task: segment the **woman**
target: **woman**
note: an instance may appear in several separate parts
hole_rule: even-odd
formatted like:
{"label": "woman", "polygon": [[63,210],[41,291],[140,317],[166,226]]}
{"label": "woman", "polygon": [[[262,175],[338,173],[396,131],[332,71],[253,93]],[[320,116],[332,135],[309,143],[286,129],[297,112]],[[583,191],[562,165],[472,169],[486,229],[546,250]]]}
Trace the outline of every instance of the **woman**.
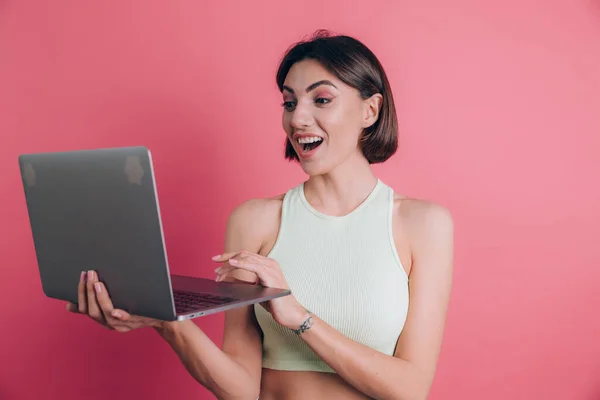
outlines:
{"label": "woman", "polygon": [[234,210],[228,220],[224,254],[215,257],[218,281],[243,281],[292,290],[293,295],[257,305],[226,312],[223,344],[220,350],[192,321],[162,322],[114,310],[106,289],[92,270],[80,282],[78,310],[72,303],[68,309],[85,314],[118,332],[152,326],[174,349],[191,375],[221,399],[345,399],[426,399],[432,383],[442,340],[452,280],[453,224],[449,212],[439,205],[398,195],[374,175],[370,165],[387,160],[397,149],[397,124],[392,93],[382,66],[368,48],[353,38],[319,33],[314,37],[291,48],[281,62],[276,78],[283,97],[283,127],[286,133],[286,158],[298,161],[309,178],[302,184],[275,198],[249,200]]}

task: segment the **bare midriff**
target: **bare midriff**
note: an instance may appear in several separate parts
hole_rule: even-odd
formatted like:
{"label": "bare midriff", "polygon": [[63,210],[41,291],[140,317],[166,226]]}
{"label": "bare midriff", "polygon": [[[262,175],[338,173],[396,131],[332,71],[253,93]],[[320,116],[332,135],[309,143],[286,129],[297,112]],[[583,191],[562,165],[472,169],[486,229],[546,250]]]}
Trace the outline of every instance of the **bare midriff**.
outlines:
{"label": "bare midriff", "polygon": [[344,380],[337,374],[323,372],[301,371],[282,371],[263,368],[262,372],[262,376],[260,400],[302,400],[311,399],[318,400],[322,399],[333,400],[362,400],[369,399],[369,397],[360,392]]}

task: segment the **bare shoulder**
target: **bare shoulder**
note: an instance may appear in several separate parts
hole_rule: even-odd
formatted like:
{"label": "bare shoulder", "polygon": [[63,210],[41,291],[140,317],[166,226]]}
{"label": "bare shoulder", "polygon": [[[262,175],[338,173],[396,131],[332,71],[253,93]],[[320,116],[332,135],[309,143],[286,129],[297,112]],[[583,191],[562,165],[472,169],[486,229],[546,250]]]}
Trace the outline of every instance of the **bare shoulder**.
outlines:
{"label": "bare shoulder", "polygon": [[453,244],[454,226],[453,218],[449,209],[437,203],[430,201],[421,199],[406,197],[395,193],[394,202],[395,217],[396,224],[402,226],[396,229],[401,230],[410,250],[410,257],[412,261],[426,253],[442,250],[446,253],[451,252]]}
{"label": "bare shoulder", "polygon": [[246,248],[245,250],[262,253],[262,251],[268,243],[272,241],[273,237],[276,237],[279,229],[284,193],[273,197],[257,198],[253,198],[245,201],[236,207],[230,214],[227,225],[227,230],[244,236],[248,239],[236,242],[240,243],[246,243],[252,248]]}
{"label": "bare shoulder", "polygon": [[395,200],[395,209],[402,222],[407,225],[412,230],[416,230],[421,231],[425,230],[444,231],[453,230],[453,219],[450,211],[445,207],[437,203],[430,201],[421,199],[406,197],[395,193],[394,202]]}

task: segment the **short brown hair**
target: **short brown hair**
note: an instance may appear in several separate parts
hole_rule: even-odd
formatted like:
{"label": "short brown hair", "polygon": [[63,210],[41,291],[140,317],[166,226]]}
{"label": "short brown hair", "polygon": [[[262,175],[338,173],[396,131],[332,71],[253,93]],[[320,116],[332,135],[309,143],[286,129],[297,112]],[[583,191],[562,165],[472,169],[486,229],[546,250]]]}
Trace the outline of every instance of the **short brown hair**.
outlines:
{"label": "short brown hair", "polygon": [[[282,92],[285,79],[289,71],[294,64],[305,59],[312,59],[318,61],[329,71],[346,84],[358,90],[361,97],[366,99],[377,93],[381,94],[383,99],[378,120],[372,125],[364,130],[360,139],[361,150],[370,164],[380,163],[385,161],[396,152],[398,145],[398,122],[391,89],[385,71],[376,56],[362,43],[356,39],[345,35],[332,35],[326,30],[319,30],[308,40],[304,40],[295,44],[288,50],[280,63],[276,77],[277,86]],[[285,158],[291,160],[298,160],[298,156],[286,137]]]}

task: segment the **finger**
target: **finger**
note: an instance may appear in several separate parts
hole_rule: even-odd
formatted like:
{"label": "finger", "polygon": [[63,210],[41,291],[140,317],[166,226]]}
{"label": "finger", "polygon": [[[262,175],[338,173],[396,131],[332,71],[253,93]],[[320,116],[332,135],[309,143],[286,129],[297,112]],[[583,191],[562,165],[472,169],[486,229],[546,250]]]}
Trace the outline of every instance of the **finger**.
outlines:
{"label": "finger", "polygon": [[243,250],[239,250],[241,251],[225,253],[221,255],[215,256],[211,259],[218,262],[224,262],[234,258],[240,259],[251,258],[257,260],[264,258],[257,254]]}
{"label": "finger", "polygon": [[218,275],[221,275],[226,274],[237,268],[231,265],[224,265],[220,267],[215,269],[215,273]]}
{"label": "finger", "polygon": [[[250,258],[242,252],[240,254],[235,257],[237,258],[232,258],[228,259],[226,264],[222,266],[215,269],[215,273],[217,274],[217,278],[221,275],[227,274],[237,269],[238,268],[233,265],[235,265],[241,260],[245,260],[250,261]],[[223,279],[219,279],[216,281],[220,281]]]}
{"label": "finger", "polygon": [[114,308],[112,301],[109,295],[103,282],[98,281],[94,283],[94,287],[98,304],[103,314],[105,319],[108,321]]}
{"label": "finger", "polygon": [[255,273],[236,268],[227,264],[220,267],[215,270],[217,274],[216,279],[217,282],[231,282],[236,283],[257,284],[258,278]]}
{"label": "finger", "polygon": [[218,274],[216,278],[215,279],[216,282],[234,282],[237,278],[231,276],[231,271],[230,273]]}
{"label": "finger", "polygon": [[[243,275],[244,273],[248,273],[248,271],[244,271],[244,270],[230,264],[227,264],[223,266],[216,269],[215,268],[215,272],[217,275],[217,281],[223,281],[223,280],[226,276],[230,275],[236,271],[241,271]],[[232,263],[234,264],[238,261],[234,262]],[[252,275],[256,276],[256,273]],[[233,261],[233,259],[229,261]]]}
{"label": "finger", "polygon": [[113,329],[119,332],[127,332],[135,329],[147,327],[158,326],[161,321],[151,318],[134,315],[132,315],[125,311],[120,309],[114,309],[111,313],[111,317],[119,321],[114,325]]}
{"label": "finger", "polygon": [[97,281],[97,274],[93,271],[88,271],[87,277],[88,277],[86,286],[87,292],[87,297],[88,315],[94,319],[100,322],[104,321],[104,317],[97,301],[97,298],[95,292],[94,285]]}
{"label": "finger", "polygon": [[79,313],[78,307],[76,304],[69,302],[68,302],[66,306],[66,310],[73,313]]}
{"label": "finger", "polygon": [[212,260],[218,262],[223,262],[228,260],[238,255],[244,251],[242,250],[243,251],[232,252],[226,253],[212,257]]}
{"label": "finger", "polygon": [[236,260],[229,264],[235,265],[236,261],[244,261],[255,265],[259,268],[261,268],[265,270],[274,267],[279,264],[276,264],[275,260],[271,259],[255,253],[243,252],[238,256],[229,261]]}
{"label": "finger", "polygon": [[241,251],[238,255],[231,258],[231,259],[244,260],[252,261],[259,264],[265,264],[269,260],[263,256],[258,254],[245,251]]}
{"label": "finger", "polygon": [[123,310],[119,309],[113,309],[110,313],[111,317],[112,317],[119,320],[120,321],[126,321],[130,320],[131,316],[130,314]]}
{"label": "finger", "polygon": [[146,326],[146,321],[150,320],[150,319],[143,317],[136,316],[132,315],[125,311],[120,309],[113,309],[110,314],[110,315],[116,322],[113,329],[121,333],[128,332],[134,329]]}
{"label": "finger", "polygon": [[236,268],[256,273],[259,277],[264,270],[264,265],[258,263],[253,260],[247,259],[240,259],[242,260],[234,259],[229,259],[229,264]]}
{"label": "finger", "polygon": [[80,278],[80,281],[78,285],[78,312],[83,314],[87,313],[87,307],[86,284],[86,272],[82,270]]}

